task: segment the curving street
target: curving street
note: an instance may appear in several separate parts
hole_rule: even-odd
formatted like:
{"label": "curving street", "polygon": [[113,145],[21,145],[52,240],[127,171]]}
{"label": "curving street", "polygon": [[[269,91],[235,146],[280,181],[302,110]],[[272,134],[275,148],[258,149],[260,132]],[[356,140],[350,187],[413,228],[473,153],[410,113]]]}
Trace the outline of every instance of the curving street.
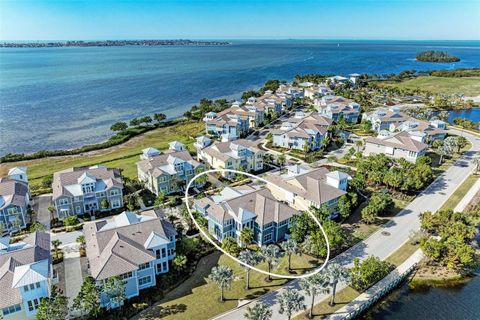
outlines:
{"label": "curving street", "polygon": [[[436,211],[443,205],[473,170],[472,156],[480,150],[480,138],[472,134],[452,129],[447,130],[454,134],[462,135],[469,140],[472,145],[471,149],[465,153],[447,170],[443,173],[405,208],[389,222],[369,237],[335,258],[331,261],[349,268],[353,263],[353,259],[358,258],[362,259],[372,255],[384,259],[394,252],[407,241],[411,232],[419,230],[420,227],[419,216],[423,211]],[[287,319],[285,315],[281,315],[278,311],[280,306],[276,303],[276,296],[283,288],[265,295],[254,301],[258,300],[271,306],[273,313],[273,319]],[[248,306],[253,303],[250,303],[213,318],[214,319],[242,319]],[[309,296],[301,290],[298,281],[294,280],[286,286],[297,289],[306,297],[308,302]],[[316,296],[316,304],[330,296],[325,294]],[[347,285],[341,282],[336,290],[340,290]]]}

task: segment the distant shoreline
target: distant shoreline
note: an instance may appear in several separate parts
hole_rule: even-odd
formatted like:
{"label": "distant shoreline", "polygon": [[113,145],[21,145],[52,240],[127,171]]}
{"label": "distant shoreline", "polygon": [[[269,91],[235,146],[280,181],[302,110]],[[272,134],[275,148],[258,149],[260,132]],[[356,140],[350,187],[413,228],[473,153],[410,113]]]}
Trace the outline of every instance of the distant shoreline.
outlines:
{"label": "distant shoreline", "polygon": [[222,41],[199,41],[179,39],[177,40],[116,40],[94,41],[64,41],[42,42],[8,42],[0,43],[0,48],[38,48],[61,47],[108,47],[131,46],[213,46],[211,45],[218,46],[228,45],[232,42]]}

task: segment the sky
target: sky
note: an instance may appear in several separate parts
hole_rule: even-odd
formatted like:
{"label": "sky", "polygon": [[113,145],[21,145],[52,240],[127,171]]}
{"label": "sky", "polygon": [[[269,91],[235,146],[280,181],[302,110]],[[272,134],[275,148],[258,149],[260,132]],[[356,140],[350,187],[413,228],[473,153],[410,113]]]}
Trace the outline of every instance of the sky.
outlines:
{"label": "sky", "polygon": [[281,39],[288,38],[309,39],[367,39],[430,40],[480,40],[480,0],[378,0],[275,0],[262,1],[244,0],[213,0],[207,1],[191,0],[19,0],[0,0],[0,40],[86,40],[119,39]]}

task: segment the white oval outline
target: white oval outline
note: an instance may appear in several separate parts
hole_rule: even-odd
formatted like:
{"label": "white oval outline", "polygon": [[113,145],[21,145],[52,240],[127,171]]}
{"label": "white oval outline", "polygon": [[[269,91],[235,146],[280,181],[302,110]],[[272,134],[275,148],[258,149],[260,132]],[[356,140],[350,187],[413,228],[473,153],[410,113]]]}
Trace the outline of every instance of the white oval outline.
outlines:
{"label": "white oval outline", "polygon": [[210,169],[202,172],[194,176],[189,182],[185,190],[185,197],[184,199],[188,213],[198,229],[209,241],[212,245],[235,261],[244,266],[266,275],[288,279],[298,279],[307,278],[316,274],[323,270],[329,261],[330,253],[330,247],[328,238],[320,222],[308,208],[305,210],[310,214],[313,219],[319,226],[326,241],[327,249],[327,255],[323,264],[316,269],[308,273],[299,276],[281,275],[275,273],[271,273],[245,263],[222,249],[203,229],[198,223],[194,217],[189,205],[188,192],[191,186],[192,182],[201,176],[210,173],[221,172],[219,173],[227,172],[249,176],[249,177],[260,180],[282,191],[286,191],[286,190],[262,178],[246,172],[229,169]]}

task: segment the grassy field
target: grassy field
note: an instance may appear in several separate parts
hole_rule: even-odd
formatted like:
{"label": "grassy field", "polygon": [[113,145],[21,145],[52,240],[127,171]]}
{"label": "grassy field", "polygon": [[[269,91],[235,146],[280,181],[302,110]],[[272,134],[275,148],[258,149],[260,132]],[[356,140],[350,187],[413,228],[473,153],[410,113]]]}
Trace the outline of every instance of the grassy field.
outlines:
{"label": "grassy field", "polygon": [[26,161],[7,163],[0,165],[0,176],[6,175],[9,168],[17,166],[27,166],[31,186],[35,187],[40,184],[42,178],[57,171],[76,166],[88,166],[98,164],[102,164],[109,167],[114,167],[122,169],[125,176],[133,178],[137,176],[135,163],[139,160],[139,155],[142,149],[149,147],[155,147],[160,150],[168,148],[168,143],[174,140],[178,140],[191,148],[194,141],[193,137],[199,136],[204,129],[204,124],[200,122],[194,122],[190,123],[184,123],[154,130],[134,138],[123,144],[109,148],[72,156],[64,156],[38,159]]}
{"label": "grassy field", "polygon": [[[270,282],[266,281],[267,276],[252,270],[250,274],[250,290],[245,290],[245,270],[236,262],[225,255],[219,253],[215,253],[206,257],[201,260],[192,276],[178,287],[167,294],[164,299],[154,306],[139,315],[136,319],[176,319],[180,320],[185,319],[206,319],[227,311],[236,307],[239,300],[255,298],[268,292],[277,289],[288,281],[288,280],[275,278]],[[217,265],[227,265],[233,269],[235,277],[230,290],[225,290],[225,294],[226,302],[219,302],[220,292],[218,286],[207,279],[213,266]],[[292,256],[292,268],[298,273],[305,268],[310,268],[318,266],[320,262],[313,258],[306,255],[299,256]],[[286,274],[287,259],[285,256],[274,272],[281,274]],[[258,267],[264,270],[267,270],[266,264],[262,263]]]}
{"label": "grassy field", "polygon": [[450,197],[443,205],[440,209],[441,210],[447,210],[451,209],[453,210],[463,198],[469,190],[475,183],[480,177],[479,175],[472,174],[462,183]]}
{"label": "grassy field", "polygon": [[445,77],[423,76],[397,83],[387,82],[382,83],[381,85],[390,86],[406,89],[416,89],[425,90],[434,93],[439,93],[450,94],[461,93],[467,96],[476,96],[480,94],[480,77],[461,77],[457,78],[453,77]]}
{"label": "grassy field", "polygon": [[404,262],[419,248],[418,243],[417,245],[412,245],[409,240],[405,243],[398,249],[395,252],[384,260],[393,264],[398,267],[400,265]]}

